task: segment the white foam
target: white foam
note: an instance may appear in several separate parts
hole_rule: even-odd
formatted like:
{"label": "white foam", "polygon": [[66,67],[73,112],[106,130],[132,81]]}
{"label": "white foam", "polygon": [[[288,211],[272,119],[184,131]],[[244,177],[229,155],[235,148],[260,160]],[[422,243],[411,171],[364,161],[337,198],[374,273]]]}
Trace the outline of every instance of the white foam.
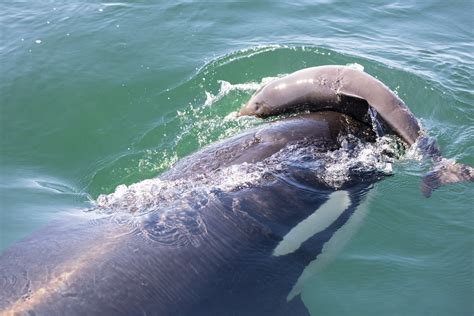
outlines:
{"label": "white foam", "polygon": [[[392,170],[392,162],[401,155],[397,146],[397,139],[392,137],[382,137],[377,139],[376,143],[364,143],[352,135],[348,135],[340,138],[341,148],[333,151],[321,152],[318,146],[303,147],[298,145],[286,147],[279,155],[278,159],[282,162],[283,168],[300,165],[306,168],[314,171],[314,175],[327,185],[333,188],[338,189],[349,181],[361,176],[366,177],[370,175],[374,176],[387,175],[391,174]],[[302,162],[300,158],[304,156],[311,157],[308,161]]]}
{"label": "white foam", "polygon": [[409,160],[422,161],[424,156],[422,149],[420,148],[420,144],[419,142],[421,138],[419,137],[408,149],[406,152],[405,156],[403,158],[407,160]]}
{"label": "white foam", "polygon": [[[348,136],[341,139],[342,147],[336,151],[321,152],[319,147],[295,144],[289,145],[270,157],[260,162],[251,164],[246,163],[231,166],[217,170],[211,176],[207,174],[195,174],[189,178],[167,181],[158,178],[145,180],[128,186],[122,184],[116,188],[115,192],[107,195],[100,195],[97,200],[97,209],[109,212],[147,213],[162,208],[172,208],[174,204],[178,203],[176,197],[182,200],[188,197],[192,199],[202,196],[207,196],[215,190],[228,191],[258,184],[265,173],[276,173],[296,167],[305,169],[326,185],[335,189],[339,188],[356,177],[366,177],[372,174],[383,175],[391,173],[391,162],[394,158],[385,157],[385,153],[389,147],[389,139],[381,140],[378,144],[362,143],[354,137]],[[162,153],[164,158],[162,164],[154,168],[147,159],[139,161],[139,168],[163,170],[175,163],[178,159],[175,154]],[[153,151],[150,155],[157,155]]]}
{"label": "white foam", "polygon": [[219,170],[211,178],[204,174],[198,174],[190,180],[189,178],[168,181],[157,178],[144,180],[140,182],[128,186],[124,184],[118,186],[113,193],[106,195],[100,195],[97,199],[96,206],[98,210],[108,213],[124,212],[126,213],[145,214],[158,209],[172,209],[175,205],[180,203],[187,198],[197,199],[208,196],[215,190],[230,191],[237,188],[241,188],[252,184],[258,182],[264,172],[257,166],[253,166],[246,164],[232,166]]}
{"label": "white foam", "polygon": [[357,63],[348,63],[350,64],[346,64],[346,66],[356,70],[358,70],[362,72],[364,72],[364,66],[361,65]]}
{"label": "white foam", "polygon": [[203,106],[210,106],[220,100],[230,92],[235,90],[242,91],[255,91],[260,87],[262,83],[248,82],[249,83],[232,84],[223,80],[218,80],[220,87],[218,93],[215,95],[207,91],[205,91],[206,96],[206,100]]}
{"label": "white foam", "polygon": [[100,4],[106,7],[128,7],[131,5],[127,3],[117,2],[103,2]]}

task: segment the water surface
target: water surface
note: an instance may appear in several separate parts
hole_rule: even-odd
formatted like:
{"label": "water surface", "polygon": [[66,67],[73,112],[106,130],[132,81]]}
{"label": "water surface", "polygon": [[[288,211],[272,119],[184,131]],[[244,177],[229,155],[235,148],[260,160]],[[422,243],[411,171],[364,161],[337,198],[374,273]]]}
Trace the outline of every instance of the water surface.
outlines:
{"label": "water surface", "polygon": [[[474,100],[473,96],[474,50],[474,4],[470,1],[343,1],[326,1],[267,2],[217,2],[171,1],[154,4],[147,2],[5,1],[0,6],[0,106],[1,134],[0,249],[4,249],[49,221],[66,213],[80,212],[101,194],[112,193],[119,184],[131,184],[160,174],[181,158],[214,141],[227,137],[258,123],[253,121],[234,121],[229,114],[237,110],[264,80],[306,67],[327,64],[359,64],[398,93],[432,136],[437,138],[445,156],[474,166]],[[424,199],[418,191],[419,178],[429,167],[416,161],[404,161],[394,165],[394,176],[376,184],[373,197],[367,204],[367,214],[357,233],[324,270],[305,287],[302,299],[314,315],[342,314],[375,315],[469,315],[474,313],[473,201],[474,187],[468,183],[442,187],[429,199]]]}

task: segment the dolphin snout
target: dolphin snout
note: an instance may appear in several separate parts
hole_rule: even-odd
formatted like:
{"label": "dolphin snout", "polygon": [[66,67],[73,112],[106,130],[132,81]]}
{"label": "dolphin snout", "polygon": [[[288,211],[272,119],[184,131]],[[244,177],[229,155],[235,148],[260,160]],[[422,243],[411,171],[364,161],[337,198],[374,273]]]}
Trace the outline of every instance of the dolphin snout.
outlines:
{"label": "dolphin snout", "polygon": [[238,114],[240,116],[246,116],[244,115],[252,116],[263,117],[267,115],[266,110],[267,107],[265,102],[255,100],[252,98],[241,108]]}
{"label": "dolphin snout", "polygon": [[259,108],[259,106],[258,105],[254,103],[249,101],[244,105],[242,107],[239,111],[238,115],[240,116],[255,115],[256,115]]}

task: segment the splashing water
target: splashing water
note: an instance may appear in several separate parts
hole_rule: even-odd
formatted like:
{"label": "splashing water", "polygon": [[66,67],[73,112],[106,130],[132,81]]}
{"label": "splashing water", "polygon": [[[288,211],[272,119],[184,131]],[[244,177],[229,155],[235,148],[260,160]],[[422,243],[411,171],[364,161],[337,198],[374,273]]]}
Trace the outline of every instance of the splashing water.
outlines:
{"label": "splashing water", "polygon": [[[354,136],[348,135],[339,138],[340,148],[332,151],[322,151],[320,146],[297,143],[290,144],[267,159],[254,164],[244,163],[219,169],[210,174],[195,174],[176,179],[157,178],[145,180],[128,186],[124,184],[118,186],[113,193],[100,195],[96,201],[94,210],[111,216],[118,224],[130,226],[132,231],[153,240],[168,243],[179,240],[192,243],[196,241],[195,237],[205,231],[205,227],[200,218],[199,210],[206,205],[213,195],[219,192],[228,192],[261,185],[272,176],[283,178],[296,185],[289,170],[300,169],[324,186],[337,190],[358,179],[365,178],[377,180],[392,173],[392,162],[403,157],[405,149],[400,140],[395,136],[378,136],[375,143],[366,143]],[[178,111],[177,118],[184,128],[176,139],[177,144],[189,135],[195,135],[200,146],[205,146],[216,140],[211,137],[214,131],[219,130],[218,139],[226,138],[248,128],[261,124],[263,120],[247,117],[237,117],[237,112],[231,112],[223,117],[217,117],[211,112],[227,97],[233,92],[251,93],[272,80],[281,76],[264,78],[259,82],[248,82],[233,84],[224,80],[217,80],[220,86],[216,94],[204,90],[206,98],[203,104],[199,106],[190,104],[188,108]],[[350,66],[363,71],[363,67],[357,63]],[[184,124],[192,118],[191,124]]]}
{"label": "splashing water", "polygon": [[[206,97],[206,101],[204,102],[204,106],[210,106],[216,102],[220,100],[225,96],[231,91],[235,90],[244,91],[254,91],[258,89],[264,81],[263,79],[261,83],[254,83],[254,82],[239,84],[232,84],[226,81],[222,80],[218,80],[220,87],[218,94],[214,95],[207,91],[205,91]],[[275,78],[270,78],[271,80]]]}
{"label": "splashing water", "polygon": [[113,193],[99,196],[92,210],[111,217],[112,221],[127,228],[128,233],[152,241],[174,246],[199,243],[202,235],[208,231],[201,217],[201,210],[218,193],[229,192],[262,185],[276,178],[282,178],[293,185],[301,185],[293,179],[291,170],[302,170],[318,182],[329,188],[338,189],[351,182],[362,177],[376,180],[391,174],[393,161],[403,153],[400,149],[398,140],[392,137],[380,137],[376,143],[365,143],[350,134],[340,139],[341,148],[333,151],[321,151],[321,146],[295,143],[287,146],[265,160],[252,164],[244,163],[223,168],[209,174],[195,174],[174,180],[156,178],[142,181],[129,186],[119,185]]}
{"label": "splashing water", "polygon": [[217,170],[212,175],[204,174],[196,174],[185,178],[174,180],[165,180],[158,178],[145,180],[128,186],[119,184],[114,193],[99,196],[96,205],[98,211],[109,213],[122,212],[137,214],[145,214],[166,209],[176,209],[192,202],[198,205],[204,203],[213,192],[228,192],[246,187],[259,185],[267,174],[278,174],[295,167],[309,170],[323,184],[331,188],[338,189],[358,177],[374,174],[380,177],[391,174],[392,170],[392,162],[403,154],[399,141],[394,137],[385,136],[377,139],[376,143],[364,143],[356,137],[350,135],[340,138],[341,148],[333,151],[323,151],[317,146],[304,146],[298,143],[289,145],[270,157],[260,162],[253,164],[245,163],[238,165],[234,165]]}

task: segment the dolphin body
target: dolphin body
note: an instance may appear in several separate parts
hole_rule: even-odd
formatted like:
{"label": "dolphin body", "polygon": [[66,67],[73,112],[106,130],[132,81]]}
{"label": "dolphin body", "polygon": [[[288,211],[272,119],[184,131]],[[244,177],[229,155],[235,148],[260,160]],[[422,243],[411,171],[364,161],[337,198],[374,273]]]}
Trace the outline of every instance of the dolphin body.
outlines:
{"label": "dolphin body", "polygon": [[431,196],[433,190],[444,184],[466,181],[474,182],[474,168],[447,160],[441,156],[441,152],[435,141],[422,135],[421,128],[418,121],[401,99],[383,83],[365,72],[348,66],[328,65],[303,69],[273,81],[260,88],[240,110],[240,115],[251,115],[259,117],[266,117],[286,113],[293,113],[303,111],[335,111],[347,114],[356,119],[366,123],[372,123],[378,134],[394,134],[401,138],[409,146],[416,144],[424,155],[433,159],[434,165],[433,169],[423,177],[420,187],[423,194],[427,197]]}
{"label": "dolphin body", "polygon": [[354,135],[364,143],[376,140],[372,127],[343,114],[332,112],[319,112],[292,117],[269,123],[209,146],[177,163],[172,169],[160,176],[160,180],[191,182],[203,177],[225,181],[218,173],[229,168],[240,171],[257,166],[267,168],[256,181],[229,189],[215,189],[207,195],[179,195],[168,197],[177,201],[179,206],[172,209],[157,208],[145,214],[127,214],[136,218],[134,227],[122,223],[116,216],[108,214],[93,220],[76,218],[52,223],[9,248],[0,255],[0,315],[309,315],[297,292],[290,295],[306,267],[322,252],[324,246],[351,217],[377,178],[357,175],[337,190],[326,184],[310,169],[298,163],[275,169],[290,158],[306,162],[318,162],[311,154],[293,155],[296,150],[312,148],[315,155],[341,149],[341,136]]}

